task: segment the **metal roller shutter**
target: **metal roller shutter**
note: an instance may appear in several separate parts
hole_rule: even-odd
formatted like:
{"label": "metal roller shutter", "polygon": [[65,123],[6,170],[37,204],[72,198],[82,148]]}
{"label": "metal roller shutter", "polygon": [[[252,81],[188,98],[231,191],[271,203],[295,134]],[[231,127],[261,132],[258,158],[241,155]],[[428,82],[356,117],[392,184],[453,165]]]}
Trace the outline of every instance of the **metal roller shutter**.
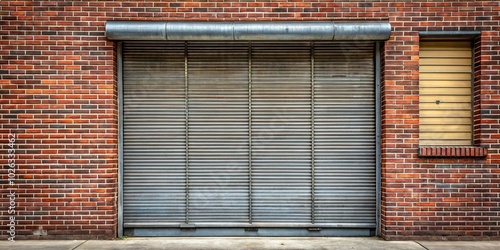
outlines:
{"label": "metal roller shutter", "polygon": [[[280,43],[159,43],[125,42],[123,50],[123,174],[123,212],[124,228],[177,228],[181,227],[268,228],[374,228],[376,207],[375,168],[375,101],[373,43],[342,44],[326,42]],[[148,231],[144,234],[158,235]]]}

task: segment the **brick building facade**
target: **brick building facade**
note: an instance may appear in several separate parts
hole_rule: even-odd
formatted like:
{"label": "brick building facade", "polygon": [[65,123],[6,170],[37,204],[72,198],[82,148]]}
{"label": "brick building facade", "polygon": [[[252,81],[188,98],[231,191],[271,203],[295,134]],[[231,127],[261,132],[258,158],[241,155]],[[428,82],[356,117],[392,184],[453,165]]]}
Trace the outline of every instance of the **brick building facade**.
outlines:
{"label": "brick building facade", "polygon": [[[105,23],[112,20],[230,22],[280,21],[385,21],[391,23],[390,39],[381,43],[380,54],[381,67],[380,110],[381,120],[379,198],[377,232],[387,240],[424,239],[478,240],[500,239],[500,2],[495,1],[248,1],[8,1],[0,1],[0,59],[2,159],[1,238],[9,238],[9,188],[15,188],[15,239],[31,238],[52,239],[107,239],[117,237],[120,231],[120,149],[119,74],[120,42],[106,39]],[[419,95],[421,58],[419,48],[423,41],[464,40],[471,41],[473,55],[472,116],[471,145],[422,145],[419,138],[421,109]],[[15,161],[15,177],[9,186],[9,164]],[[8,153],[9,140],[13,134],[15,152]]]}

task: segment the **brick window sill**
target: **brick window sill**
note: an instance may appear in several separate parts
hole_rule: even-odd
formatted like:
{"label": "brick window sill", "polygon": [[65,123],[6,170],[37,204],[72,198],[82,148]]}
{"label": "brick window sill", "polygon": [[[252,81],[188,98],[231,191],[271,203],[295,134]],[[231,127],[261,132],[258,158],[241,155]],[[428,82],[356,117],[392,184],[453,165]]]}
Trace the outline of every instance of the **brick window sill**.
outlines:
{"label": "brick window sill", "polygon": [[488,152],[488,148],[483,147],[471,146],[423,146],[419,148],[419,157],[426,158],[482,158],[486,157]]}

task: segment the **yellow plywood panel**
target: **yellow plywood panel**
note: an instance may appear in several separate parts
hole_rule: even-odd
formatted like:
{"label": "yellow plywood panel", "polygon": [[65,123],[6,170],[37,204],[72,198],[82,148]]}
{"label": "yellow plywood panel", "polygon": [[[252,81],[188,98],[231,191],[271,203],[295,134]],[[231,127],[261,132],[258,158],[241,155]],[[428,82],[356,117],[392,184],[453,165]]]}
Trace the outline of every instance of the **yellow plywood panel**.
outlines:
{"label": "yellow plywood panel", "polygon": [[464,125],[446,124],[442,124],[424,125],[420,124],[420,132],[447,132],[452,131],[457,132],[470,133],[471,129],[470,125]]}
{"label": "yellow plywood panel", "polygon": [[449,79],[443,80],[420,80],[419,84],[421,88],[431,87],[446,88],[453,88],[457,87],[462,88],[470,88],[471,86],[471,78],[464,80],[447,80]]}
{"label": "yellow plywood panel", "polygon": [[461,65],[457,66],[443,65],[433,65],[431,66],[420,66],[420,73],[441,73],[445,74],[452,73],[458,73],[471,72],[472,70],[470,65]]}
{"label": "yellow plywood panel", "polygon": [[454,80],[452,81],[458,80],[462,80],[471,79],[471,73],[466,72],[460,73],[429,73],[424,72],[420,73],[419,78],[421,80],[434,80],[432,81],[439,80]]}
{"label": "yellow plywood panel", "polygon": [[423,42],[420,45],[420,55],[419,64],[420,72],[419,76],[420,82],[419,86],[420,100],[420,145],[470,145],[471,141],[472,131],[471,127],[472,121],[471,101],[472,83],[472,55],[471,42],[467,41],[449,41],[447,42],[435,41]]}
{"label": "yellow plywood panel", "polygon": [[471,111],[469,110],[424,110],[420,110],[420,118],[422,119],[426,117],[430,117],[434,118],[439,117],[449,117],[449,118],[453,117],[458,118],[462,118],[471,117]]}
{"label": "yellow plywood panel", "polygon": [[420,64],[421,66],[430,65],[471,65],[471,59],[469,58],[420,58]]}
{"label": "yellow plywood panel", "polygon": [[420,121],[420,126],[424,125],[443,124],[451,124],[462,125],[466,125],[470,128],[471,121],[470,117],[463,118],[445,117],[439,117],[435,118],[421,118]]}
{"label": "yellow plywood panel", "polygon": [[424,42],[420,42],[420,51],[433,50],[441,51],[446,50],[471,50],[471,42],[469,41],[422,41]]}
{"label": "yellow plywood panel", "polygon": [[470,58],[472,57],[472,52],[469,48],[469,50],[455,50],[449,51],[429,50],[425,50],[425,47],[423,52],[422,47],[419,54],[420,58],[424,58],[429,57],[433,58],[437,57],[454,58],[467,58],[470,62]]}
{"label": "yellow plywood panel", "polygon": [[422,132],[421,130],[420,135],[420,139],[432,139],[451,140],[456,140],[454,139],[461,140],[466,140],[471,138],[471,132],[442,132],[438,133],[434,132]]}
{"label": "yellow plywood panel", "polygon": [[471,106],[470,102],[468,103],[455,103],[439,102],[441,103],[437,104],[434,102],[426,103],[422,103],[421,101],[420,106],[421,111],[424,110],[470,110]]}
{"label": "yellow plywood panel", "polygon": [[471,140],[469,139],[462,139],[464,140],[454,139],[448,140],[438,139],[432,140],[434,139],[421,139],[420,138],[419,143],[421,146],[467,146],[471,145]]}
{"label": "yellow plywood panel", "polygon": [[448,103],[470,103],[471,101],[471,97],[467,95],[463,96],[457,95],[458,96],[442,95],[420,95],[419,99],[420,103],[435,103],[436,100],[440,100],[441,102]]}
{"label": "yellow plywood panel", "polygon": [[452,96],[461,95],[470,96],[471,94],[471,88],[420,88],[420,95],[438,95],[445,96],[447,95]]}

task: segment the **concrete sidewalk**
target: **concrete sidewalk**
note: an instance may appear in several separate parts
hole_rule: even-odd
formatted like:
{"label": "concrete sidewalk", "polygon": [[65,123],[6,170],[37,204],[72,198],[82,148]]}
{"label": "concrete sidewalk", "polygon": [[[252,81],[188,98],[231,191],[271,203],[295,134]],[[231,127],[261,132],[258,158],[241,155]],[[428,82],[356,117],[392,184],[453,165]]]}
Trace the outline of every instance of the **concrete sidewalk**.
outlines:
{"label": "concrete sidewalk", "polygon": [[220,238],[129,238],[120,240],[21,240],[14,242],[5,241],[0,241],[0,249],[11,250],[23,250],[27,249],[46,250],[109,250],[113,249],[120,250],[152,249],[175,250],[293,250],[318,250],[322,249],[349,250],[383,250],[387,249],[394,250],[445,250],[449,249],[458,250],[487,250],[500,249],[500,241],[385,241],[375,237],[369,237],[365,238],[353,237],[297,238],[256,238],[222,237]]}

